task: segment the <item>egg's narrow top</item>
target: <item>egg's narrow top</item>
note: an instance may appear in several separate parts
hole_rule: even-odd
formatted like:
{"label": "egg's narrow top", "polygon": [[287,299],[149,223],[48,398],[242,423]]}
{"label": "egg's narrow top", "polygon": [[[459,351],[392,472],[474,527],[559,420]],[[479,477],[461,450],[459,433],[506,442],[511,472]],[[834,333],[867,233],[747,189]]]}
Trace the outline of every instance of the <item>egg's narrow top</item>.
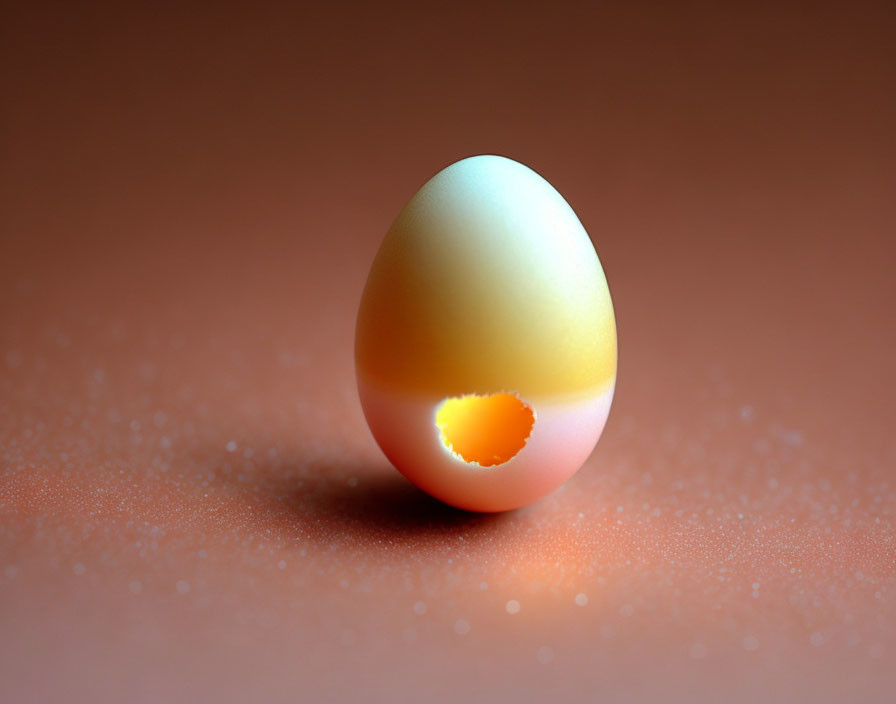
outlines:
{"label": "egg's narrow top", "polygon": [[486,155],[461,160],[440,171],[415,194],[389,229],[372,267],[359,312],[356,342],[357,369],[366,381],[423,393],[450,394],[512,390],[531,395],[574,394],[612,385],[616,370],[616,331],[612,305],[604,273],[592,243],[571,207],[545,179],[524,165],[505,157]]}

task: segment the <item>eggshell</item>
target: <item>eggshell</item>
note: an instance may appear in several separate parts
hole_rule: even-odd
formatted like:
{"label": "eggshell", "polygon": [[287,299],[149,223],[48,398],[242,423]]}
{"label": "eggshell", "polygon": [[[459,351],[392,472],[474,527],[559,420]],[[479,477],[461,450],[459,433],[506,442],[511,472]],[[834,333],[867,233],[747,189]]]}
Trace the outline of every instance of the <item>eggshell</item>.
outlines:
{"label": "eggshell", "polygon": [[[355,355],[359,394],[368,424],[382,450],[399,471],[422,489],[449,504],[475,511],[502,511],[531,503],[559,486],[583,465],[603,431],[615,388],[617,351],[615,319],[606,279],[590,239],[570,206],[546,180],[524,165],[504,157],[485,155],[460,160],[437,173],[413,196],[388,231],[371,268],[358,313]],[[488,399],[503,392],[515,394],[535,419],[521,449],[505,462],[468,461],[453,449],[436,422],[437,409],[445,399],[475,394]]]}

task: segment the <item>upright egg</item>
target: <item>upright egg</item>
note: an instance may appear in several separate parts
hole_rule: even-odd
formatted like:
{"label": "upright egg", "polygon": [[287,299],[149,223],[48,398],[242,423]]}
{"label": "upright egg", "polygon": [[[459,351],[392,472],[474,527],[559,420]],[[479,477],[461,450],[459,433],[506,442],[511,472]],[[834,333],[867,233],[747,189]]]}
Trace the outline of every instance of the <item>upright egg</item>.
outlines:
{"label": "upright egg", "polygon": [[608,285],[594,246],[572,208],[546,180],[529,168],[504,156],[482,155],[463,159],[438,172],[412,197],[389,229],[372,264],[358,313],[355,346],[357,384],[365,417],[376,441],[391,463],[415,485],[448,504],[473,511],[494,512],[526,506],[560,486],[584,464],[604,429],[614,392],[617,366],[616,324]]}

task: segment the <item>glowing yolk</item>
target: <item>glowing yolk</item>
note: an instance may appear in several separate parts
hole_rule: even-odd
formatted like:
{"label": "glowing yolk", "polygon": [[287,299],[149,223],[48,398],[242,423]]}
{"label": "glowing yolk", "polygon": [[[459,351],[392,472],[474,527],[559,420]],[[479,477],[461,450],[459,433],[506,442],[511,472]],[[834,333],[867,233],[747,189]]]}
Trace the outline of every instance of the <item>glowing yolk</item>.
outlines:
{"label": "glowing yolk", "polygon": [[521,450],[529,436],[535,420],[533,410],[515,395],[510,393],[497,393],[483,396],[473,394],[445,399],[436,410],[435,423],[440,431],[440,438],[444,446],[467,462],[487,466],[505,463]]}

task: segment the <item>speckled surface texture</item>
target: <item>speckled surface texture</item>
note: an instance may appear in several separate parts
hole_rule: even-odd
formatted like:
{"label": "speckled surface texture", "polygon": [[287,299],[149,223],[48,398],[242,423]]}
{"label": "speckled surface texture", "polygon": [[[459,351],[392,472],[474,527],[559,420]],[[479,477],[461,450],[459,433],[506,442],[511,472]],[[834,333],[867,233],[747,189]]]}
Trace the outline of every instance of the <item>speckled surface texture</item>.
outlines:
{"label": "speckled surface texture", "polygon": [[[673,11],[553,6],[543,14],[506,7],[306,10],[11,9],[3,23],[3,134],[0,277],[0,701],[224,701],[889,701],[896,683],[896,479],[894,329],[894,68],[892,12],[884,3],[840,10],[695,6]],[[351,347],[356,310],[369,264],[392,219],[427,177],[457,158],[486,151],[506,154],[537,169],[568,199],[595,242],[614,296],[621,347],[616,399],[604,437],[584,468],[562,488],[531,507],[501,515],[468,514],[445,507],[413,488],[386,463],[366,428],[355,389]]]}

